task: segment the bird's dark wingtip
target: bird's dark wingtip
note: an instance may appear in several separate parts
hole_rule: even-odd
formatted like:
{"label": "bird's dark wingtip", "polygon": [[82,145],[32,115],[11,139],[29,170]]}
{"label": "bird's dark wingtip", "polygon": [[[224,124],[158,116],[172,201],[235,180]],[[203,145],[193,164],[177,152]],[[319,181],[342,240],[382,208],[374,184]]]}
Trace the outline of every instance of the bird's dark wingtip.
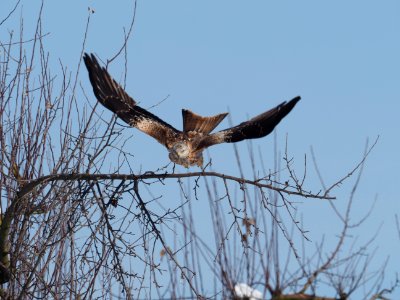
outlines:
{"label": "bird's dark wingtip", "polygon": [[301,101],[301,97],[299,96],[297,96],[295,97],[289,101],[285,101],[283,102],[275,108],[280,114],[280,119],[283,119],[295,106],[300,99]]}
{"label": "bird's dark wingtip", "polygon": [[88,63],[94,64],[98,64],[97,60],[94,54],[92,53],[90,53],[84,52],[83,59],[87,66]]}
{"label": "bird's dark wingtip", "polygon": [[86,52],[85,51],[83,57],[84,61],[86,61],[90,60],[90,54]]}
{"label": "bird's dark wingtip", "polygon": [[[100,66],[99,62],[98,61],[93,53],[89,53],[85,52],[83,56],[83,60],[89,73],[89,74],[99,70],[103,70],[103,71],[107,72],[105,68]],[[98,74],[97,76],[99,76]]]}
{"label": "bird's dark wingtip", "polygon": [[295,97],[289,101],[288,102],[284,102],[283,105],[284,106],[288,108],[290,112],[290,110],[297,104],[297,102],[301,100],[301,97],[299,96],[297,96]]}
{"label": "bird's dark wingtip", "polygon": [[296,102],[297,103],[300,99],[301,101],[301,96],[297,96],[295,97],[291,100],[289,101],[292,102]]}
{"label": "bird's dark wingtip", "polygon": [[92,60],[89,54],[85,52],[83,56],[83,58],[84,62],[87,67],[88,69],[89,67],[89,66]]}

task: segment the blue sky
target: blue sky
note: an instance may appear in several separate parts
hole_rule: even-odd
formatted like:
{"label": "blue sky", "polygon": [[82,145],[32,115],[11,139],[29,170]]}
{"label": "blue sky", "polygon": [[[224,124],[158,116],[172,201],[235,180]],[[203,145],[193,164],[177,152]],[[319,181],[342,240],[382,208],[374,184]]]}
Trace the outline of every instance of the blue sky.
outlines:
{"label": "blue sky", "polygon": [[[233,123],[237,123],[301,94],[302,100],[277,129],[278,143],[283,152],[287,133],[289,140],[289,149],[300,169],[305,152],[310,158],[310,146],[313,147],[326,182],[332,183],[352,169],[362,156],[366,139],[372,142],[379,135],[379,142],[367,161],[355,205],[354,218],[360,217],[368,210],[376,195],[378,199],[370,218],[356,234],[364,241],[382,224],[375,246],[379,247],[375,258],[378,267],[389,254],[388,278],[400,265],[399,253],[400,241],[395,229],[395,215],[400,213],[398,189],[400,182],[399,172],[400,166],[399,114],[400,108],[400,38],[400,1],[250,1],[246,4],[242,1],[166,1],[138,0],[133,32],[127,46],[128,72],[126,89],[145,109],[169,97],[151,111],[176,127],[181,128],[181,108],[187,108],[203,115],[212,115],[229,110]],[[95,53],[104,60],[113,56],[120,48],[124,36],[123,27],[128,28],[132,17],[133,7],[132,1],[45,1],[43,19],[44,27],[50,34],[44,39],[55,69],[59,58],[74,71],[80,58],[83,36],[89,7],[93,8],[85,51]],[[323,234],[333,241],[340,228],[331,223],[329,206],[321,201],[305,200],[299,207],[312,240],[316,243]],[[153,140],[133,129],[135,143],[131,147],[137,169],[154,170],[168,162],[167,152]],[[214,170],[238,176],[231,144],[210,148]],[[17,14],[24,16],[27,32],[39,8],[35,1],[22,1]],[[273,135],[254,142],[254,146],[261,148],[273,165]],[[332,192],[338,197],[338,206],[345,205],[351,184]],[[123,60],[118,60],[109,67],[116,80],[121,80],[123,72]],[[94,103],[85,69],[80,72],[81,83]],[[14,1],[2,1],[0,12],[8,11]],[[309,186],[319,188],[315,174],[310,176]],[[15,18],[3,26],[14,29],[19,19]],[[247,143],[240,143],[239,148],[246,158]],[[220,128],[230,125],[227,120]]]}

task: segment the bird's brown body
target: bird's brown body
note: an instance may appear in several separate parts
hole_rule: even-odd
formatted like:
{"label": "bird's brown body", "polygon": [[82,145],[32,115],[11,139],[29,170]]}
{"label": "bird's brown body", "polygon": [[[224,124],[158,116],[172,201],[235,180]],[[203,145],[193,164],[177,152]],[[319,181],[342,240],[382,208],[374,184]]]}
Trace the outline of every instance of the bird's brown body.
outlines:
{"label": "bird's brown body", "polygon": [[185,109],[182,110],[183,124],[183,131],[178,130],[146,110],[136,105],[136,103],[115,80],[113,80],[105,68],[101,68],[94,55],[85,54],[84,60],[89,73],[89,77],[93,87],[94,93],[99,102],[107,108],[118,115],[123,121],[151,136],[166,147],[169,152],[169,157],[172,162],[188,167],[194,165],[201,167],[203,164],[203,157],[202,153],[205,148],[217,144],[225,142],[231,143],[247,139],[259,138],[268,135],[275,127],[293,108],[300,99],[300,97],[296,97],[288,102],[284,102],[274,108],[238,125],[215,133],[211,133],[226,116],[227,112],[209,117],[204,117]]}

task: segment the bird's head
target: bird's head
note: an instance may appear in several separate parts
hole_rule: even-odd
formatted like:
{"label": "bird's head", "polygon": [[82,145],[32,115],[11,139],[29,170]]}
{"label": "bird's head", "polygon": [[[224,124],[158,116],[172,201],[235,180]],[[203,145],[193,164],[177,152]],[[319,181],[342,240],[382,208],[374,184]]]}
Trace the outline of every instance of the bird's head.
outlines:
{"label": "bird's head", "polygon": [[189,158],[190,152],[189,146],[184,142],[176,142],[169,150],[169,157],[172,162],[185,166],[186,168],[190,166]]}
{"label": "bird's head", "polygon": [[174,144],[171,149],[170,152],[179,159],[186,159],[189,155],[190,151],[188,145],[184,142],[178,142]]}

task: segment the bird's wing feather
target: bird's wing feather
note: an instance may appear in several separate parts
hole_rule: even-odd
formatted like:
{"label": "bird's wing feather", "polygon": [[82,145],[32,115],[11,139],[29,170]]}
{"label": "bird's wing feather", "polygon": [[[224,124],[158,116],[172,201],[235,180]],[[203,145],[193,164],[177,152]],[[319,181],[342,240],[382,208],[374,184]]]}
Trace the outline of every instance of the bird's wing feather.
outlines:
{"label": "bird's wing feather", "polygon": [[136,101],[129,96],[124,90],[109,74],[105,68],[100,66],[97,60],[93,54],[89,56],[86,52],[84,56],[84,61],[89,73],[89,77],[92,84],[94,93],[99,102],[108,109],[117,114],[117,116],[128,124],[140,130],[156,139],[159,142],[169,148],[169,146],[181,132],[148,111],[136,105]]}
{"label": "bird's wing feather", "polygon": [[215,133],[207,136],[202,139],[197,147],[198,150],[217,144],[225,142],[229,143],[238,142],[247,139],[261,138],[271,133],[276,126],[293,108],[300,99],[299,95],[288,102],[284,102],[274,108],[238,125]]}

